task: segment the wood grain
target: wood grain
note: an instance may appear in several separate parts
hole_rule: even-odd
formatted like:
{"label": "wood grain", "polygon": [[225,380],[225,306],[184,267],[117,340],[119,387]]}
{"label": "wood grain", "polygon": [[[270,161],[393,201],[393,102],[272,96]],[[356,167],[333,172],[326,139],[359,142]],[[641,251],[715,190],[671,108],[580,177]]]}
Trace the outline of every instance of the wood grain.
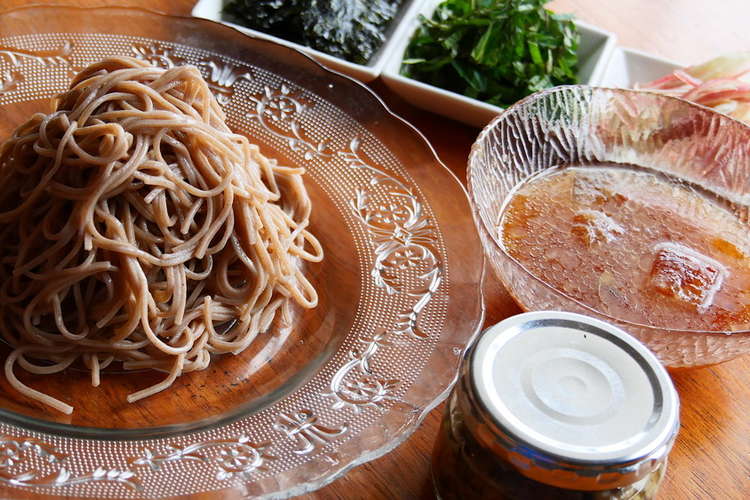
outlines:
{"label": "wood grain", "polygon": [[197,0],[85,0],[45,0],[41,1],[27,0],[2,0],[0,3],[0,11],[22,7],[35,6],[66,5],[84,7],[115,6],[124,6],[141,8],[174,15],[189,15]]}
{"label": "wood grain", "polygon": [[686,64],[696,64],[723,53],[750,49],[750,34],[744,21],[750,18],[750,3],[746,0],[722,0],[718,3],[699,0],[621,0],[604,2],[600,0],[554,0],[548,3],[548,7],[559,12],[571,12],[581,19],[606,30],[614,32],[618,37],[618,45],[641,50]]}
{"label": "wood grain", "polygon": [[[670,460],[670,466],[659,499],[746,499],[750,493],[750,413],[750,358],[746,357],[705,369],[679,371],[672,374],[681,397],[682,428]],[[616,33],[621,44],[687,63],[696,63],[724,52],[750,49],[750,31],[746,27],[750,16],[750,3],[746,0],[723,0],[719,3],[700,0],[662,0],[655,2],[640,0],[619,0],[615,3],[596,0],[554,0],[549,6],[558,11],[573,12],[582,19]],[[386,456],[352,470],[343,478],[305,497],[309,499],[392,499],[433,498],[429,472],[430,455],[443,409],[442,405],[427,416],[421,427],[401,446]],[[381,83],[375,82],[372,87],[396,112],[411,121],[432,143],[443,161],[461,180],[465,180],[465,165],[469,149],[478,131],[443,118],[416,109],[389,92]],[[114,4],[138,6],[175,14],[188,14],[195,0],[45,0],[45,4],[57,3],[90,6]],[[518,311],[500,284],[492,278],[485,284],[487,300],[487,325],[492,324]],[[3,0],[0,10],[29,4],[23,0]]]}

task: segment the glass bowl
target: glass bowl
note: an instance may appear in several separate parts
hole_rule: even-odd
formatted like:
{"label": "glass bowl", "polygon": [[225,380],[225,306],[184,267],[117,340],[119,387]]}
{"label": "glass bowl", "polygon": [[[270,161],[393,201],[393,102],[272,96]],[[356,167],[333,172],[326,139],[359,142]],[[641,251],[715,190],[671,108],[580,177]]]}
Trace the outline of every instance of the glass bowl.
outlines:
{"label": "glass bowl", "polygon": [[[483,130],[472,148],[468,169],[468,182],[478,228],[491,266],[522,308],[564,310],[588,314],[619,325],[648,345],[666,366],[687,367],[719,363],[750,351],[750,333],[740,320],[734,328],[694,327],[692,323],[718,317],[711,299],[747,266],[745,239],[748,232],[748,205],[750,198],[750,128],[734,119],[686,101],[646,92],[575,86],[554,88],[531,96],[510,107]],[[688,238],[709,238],[697,228],[716,215],[731,224],[727,233],[715,240],[738,255],[736,274],[727,273],[712,258],[686,247]],[[589,175],[622,176],[605,200],[585,199],[585,186]],[[561,195],[537,191],[538,201],[530,201],[531,185],[542,181],[559,185]],[[606,207],[573,214],[557,202],[562,199]],[[678,215],[686,219],[673,223],[672,196],[693,213]],[[649,203],[666,215],[646,223],[644,214]],[[518,218],[524,207],[542,207],[525,220]],[[660,179],[653,184],[670,188],[640,187],[644,179]],[[606,254],[609,264],[600,268],[597,253]],[[649,238],[663,238],[670,241],[651,247]],[[679,314],[655,313],[663,307],[674,308]],[[745,287],[732,300],[742,300]],[[644,241],[642,248],[634,246],[639,237]],[[583,239],[574,241],[576,230]],[[587,168],[565,169],[577,165]]]}
{"label": "glass bowl", "polygon": [[182,375],[169,390],[129,405],[124,396],[161,378],[158,373],[108,371],[97,389],[90,386],[86,372],[72,368],[56,376],[22,377],[25,382],[76,407],[73,415],[64,415],[22,397],[0,376],[0,496],[59,495],[69,498],[159,498],[201,494],[201,498],[286,497],[321,487],[360,463],[380,456],[403,441],[446,394],[454,380],[461,354],[481,323],[483,312],[480,290],[483,256],[466,192],[415,128],[389,112],[380,100],[362,84],[328,70],[301,53],[206,20],[168,16],[128,8],[33,7],[5,12],[0,27],[0,139],[35,112],[51,110],[49,99],[66,88],[75,72],[108,55],[131,55],[163,67],[189,63],[199,68],[227,114],[229,126],[258,144],[262,152],[282,163],[306,167],[305,183],[313,203],[312,230],[324,246],[325,260],[307,268],[321,300],[313,311],[295,311],[289,326],[275,325],[239,356],[217,356],[206,370]]}

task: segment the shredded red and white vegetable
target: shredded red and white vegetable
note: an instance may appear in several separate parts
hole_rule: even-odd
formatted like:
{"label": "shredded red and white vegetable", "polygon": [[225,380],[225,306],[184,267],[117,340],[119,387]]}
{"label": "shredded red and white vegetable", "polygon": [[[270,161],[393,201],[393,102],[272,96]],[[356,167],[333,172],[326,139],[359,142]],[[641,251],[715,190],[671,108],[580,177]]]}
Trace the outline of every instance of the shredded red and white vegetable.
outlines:
{"label": "shredded red and white vegetable", "polygon": [[742,52],[718,57],[699,65],[676,70],[670,74],[648,83],[635,85],[637,89],[656,91],[686,99],[715,109],[750,124],[750,52]]}

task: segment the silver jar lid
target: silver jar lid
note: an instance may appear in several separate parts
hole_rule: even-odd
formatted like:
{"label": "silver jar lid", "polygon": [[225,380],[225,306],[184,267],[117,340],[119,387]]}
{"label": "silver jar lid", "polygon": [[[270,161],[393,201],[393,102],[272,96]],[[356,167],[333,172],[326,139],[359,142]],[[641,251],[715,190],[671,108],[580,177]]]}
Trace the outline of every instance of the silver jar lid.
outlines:
{"label": "silver jar lid", "polygon": [[670,449],[679,426],[679,400],[669,375],[655,356],[642,344],[619,328],[596,319],[574,313],[541,311],[521,314],[510,318],[486,330],[477,343],[471,356],[472,385],[478,402],[493,420],[511,452],[510,456],[528,477],[558,486],[577,489],[603,489],[633,482],[644,476]]}

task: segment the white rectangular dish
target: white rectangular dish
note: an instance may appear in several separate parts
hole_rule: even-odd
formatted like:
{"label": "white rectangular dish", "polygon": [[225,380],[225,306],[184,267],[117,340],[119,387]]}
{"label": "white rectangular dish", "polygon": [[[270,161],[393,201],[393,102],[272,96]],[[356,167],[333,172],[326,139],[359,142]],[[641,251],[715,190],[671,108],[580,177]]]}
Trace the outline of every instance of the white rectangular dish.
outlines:
{"label": "white rectangular dish", "polygon": [[269,40],[304,52],[330,68],[365,82],[372,81],[380,75],[383,67],[388,59],[393,47],[398,39],[400,30],[405,27],[405,21],[413,18],[422,0],[406,0],[392,22],[386,36],[385,42],[367,65],[353,63],[324,53],[317,50],[230,22],[222,12],[224,6],[229,0],[200,0],[194,7],[191,13],[195,17],[204,18],[231,26],[245,33],[255,37]]}
{"label": "white rectangular dish", "polygon": [[654,56],[638,50],[621,47],[616,47],[612,53],[599,84],[606,87],[633,88],[637,83],[644,84],[661,77],[685,65],[678,62]]}
{"label": "white rectangular dish", "polygon": [[[404,53],[414,33],[420,24],[419,14],[429,18],[442,0],[416,0],[417,8],[409,8],[410,17],[404,17],[399,28],[389,41],[389,58],[385,63],[381,76],[384,82],[389,88],[412,104],[416,106],[477,127],[483,127],[494,117],[501,112],[502,108],[418,81],[401,75],[400,71]],[[579,49],[579,70],[578,75],[580,83],[598,85],[603,76],[606,65],[616,44],[616,38],[614,34],[590,25],[579,20],[575,20],[581,34]]]}

